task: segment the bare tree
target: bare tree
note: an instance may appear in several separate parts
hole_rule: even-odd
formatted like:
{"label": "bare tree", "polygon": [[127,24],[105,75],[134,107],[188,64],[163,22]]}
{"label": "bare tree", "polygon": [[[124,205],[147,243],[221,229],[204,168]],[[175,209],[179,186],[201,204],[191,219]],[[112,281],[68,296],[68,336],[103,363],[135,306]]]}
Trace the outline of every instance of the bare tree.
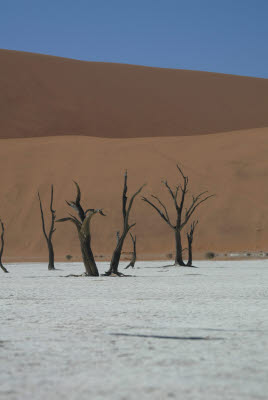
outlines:
{"label": "bare tree", "polygon": [[81,251],[84,264],[87,276],[99,276],[99,273],[91,247],[91,243],[90,224],[92,218],[95,214],[99,214],[105,216],[101,209],[87,209],[85,212],[81,204],[81,191],[79,186],[77,182],[74,182],[76,186],[77,190],[77,195],[75,201],[66,201],[66,203],[78,213],[79,219],[71,214],[69,217],[60,219],[55,222],[71,221],[76,226],[80,243]]}
{"label": "bare tree", "polygon": [[187,232],[188,248],[188,259],[187,266],[192,266],[192,249],[193,237],[195,229],[198,223],[198,221],[193,221],[193,223],[191,223],[190,230],[191,231]]}
{"label": "bare tree", "polygon": [[145,185],[143,185],[134,193],[130,199],[128,206],[127,205],[127,179],[128,175],[126,170],[124,177],[124,185],[122,197],[122,203],[123,225],[123,229],[121,235],[119,233],[116,247],[113,254],[111,261],[109,270],[107,271],[105,275],[114,275],[121,276],[124,274],[119,273],[118,270],[121,254],[125,238],[132,227],[136,225],[136,223],[129,224],[129,217],[132,206],[134,201],[136,197],[142,190]]}
{"label": "bare tree", "polygon": [[50,205],[51,219],[51,223],[50,228],[48,233],[47,234],[46,229],[43,211],[41,197],[40,198],[40,193],[38,191],[38,196],[39,200],[41,217],[43,234],[44,234],[47,243],[49,256],[48,270],[55,270],[54,261],[54,250],[52,240],[53,233],[56,231],[55,226],[54,228],[56,216],[56,212],[53,208],[53,200],[54,192],[53,185],[51,185],[51,196]]}
{"label": "bare tree", "polygon": [[132,258],[130,262],[125,268],[126,269],[128,269],[130,267],[134,268],[136,261],[136,236],[134,237],[130,232],[130,234],[132,241],[133,245],[133,249]]}
{"label": "bare tree", "polygon": [[182,184],[178,184],[173,190],[169,185],[167,180],[162,182],[167,190],[173,201],[176,212],[176,222],[174,223],[171,222],[167,209],[165,205],[158,196],[152,195],[151,196],[154,200],[150,201],[147,197],[143,197],[142,200],[149,204],[155,210],[174,232],[175,236],[176,251],[175,260],[175,265],[186,266],[186,264],[184,263],[182,254],[183,252],[181,236],[181,232],[193,214],[199,206],[210,198],[215,195],[207,195],[206,196],[207,192],[202,192],[195,196],[193,196],[190,204],[187,209],[185,206],[185,202],[186,196],[188,192],[188,184],[189,180],[187,175],[186,177],[179,165],[177,165],[177,169],[183,182]]}
{"label": "bare tree", "polygon": [[3,272],[8,273],[9,271],[3,266],[2,261],[2,257],[4,249],[4,234],[5,230],[4,228],[4,224],[0,218],[1,232],[1,240],[0,257],[0,266],[3,271]]}

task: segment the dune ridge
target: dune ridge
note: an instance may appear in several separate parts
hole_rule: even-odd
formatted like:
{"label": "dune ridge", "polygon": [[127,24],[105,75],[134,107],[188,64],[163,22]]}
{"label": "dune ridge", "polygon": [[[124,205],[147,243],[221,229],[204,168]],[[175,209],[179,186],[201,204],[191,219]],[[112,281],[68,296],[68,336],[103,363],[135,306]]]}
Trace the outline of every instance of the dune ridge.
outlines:
{"label": "dune ridge", "polygon": [[112,63],[86,62],[45,55],[5,50],[0,50],[0,138],[13,138],[72,135],[114,138],[186,136],[230,131],[268,126],[268,79],[244,77],[204,72],[156,68]]}

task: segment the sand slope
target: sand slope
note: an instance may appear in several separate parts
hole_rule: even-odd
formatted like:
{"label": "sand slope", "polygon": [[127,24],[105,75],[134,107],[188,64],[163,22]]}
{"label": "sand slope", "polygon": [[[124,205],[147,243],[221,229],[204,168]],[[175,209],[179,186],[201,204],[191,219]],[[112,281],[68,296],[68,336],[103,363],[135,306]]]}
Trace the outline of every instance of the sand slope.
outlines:
{"label": "sand slope", "polygon": [[268,79],[251,78],[204,72],[163,69],[104,63],[93,63],[28,53],[0,50],[0,138],[75,135],[117,138],[195,135],[268,126]]}
{"label": "sand slope", "polygon": [[[162,200],[169,200],[160,182],[167,177],[171,184],[175,184],[177,175],[175,165],[179,161],[190,178],[190,187],[194,192],[207,190],[218,195],[202,207],[198,213],[200,224],[197,231],[196,252],[204,252],[210,250],[216,251],[268,249],[268,184],[268,167],[267,160],[268,138],[268,128],[209,135],[183,137],[120,139],[105,139],[76,136],[1,140],[0,153],[0,183],[1,191],[0,214],[7,223],[7,242],[6,255],[14,259],[43,259],[46,255],[46,248],[41,232],[40,217],[37,198],[37,189],[41,192],[44,202],[49,200],[49,184],[55,183],[55,204],[58,217],[66,216],[68,209],[64,199],[73,199],[75,190],[71,179],[77,180],[82,187],[83,202],[86,207],[104,207],[108,217],[97,216],[93,222],[93,246],[96,254],[109,255],[114,248],[116,231],[121,227],[121,196],[124,168],[129,170],[129,192],[133,193],[140,184],[147,183],[144,194],[153,193],[161,195]],[[140,258],[162,257],[173,251],[173,233],[148,206],[138,199],[133,210],[133,219],[138,223],[135,229],[138,239],[138,250]],[[73,224],[58,224],[55,236],[55,247],[57,259],[64,258],[66,254],[81,255]],[[132,250],[128,241],[124,251]]]}
{"label": "sand slope", "polygon": [[[168,178],[171,184],[175,184],[177,176],[175,165],[180,162],[191,181],[190,187],[194,192],[208,190],[217,195],[200,209],[195,252],[199,254],[210,251],[268,250],[268,167],[267,163],[268,131],[268,80],[202,72],[163,69],[104,63],[92,63],[28,53],[0,50],[0,215],[7,224],[5,259],[24,260],[42,260],[46,258],[46,246],[41,231],[37,194],[39,189],[43,199],[48,202],[51,182],[55,185],[55,202],[58,218],[67,214],[65,200],[74,198],[75,189],[72,180],[77,180],[81,186],[85,207],[104,207],[107,214],[106,218],[98,216],[93,222],[93,247],[97,255],[108,257],[113,251],[116,232],[121,226],[121,194],[124,170],[128,168],[130,194],[146,181],[145,194],[154,193],[160,195],[164,201],[169,199],[161,184],[162,179]],[[144,258],[163,258],[174,251],[172,232],[147,205],[138,199],[134,208],[139,257]],[[64,259],[67,254],[80,258],[80,251],[74,227],[68,224],[58,226],[55,236],[56,259]],[[124,251],[131,251],[131,244],[127,242]]]}

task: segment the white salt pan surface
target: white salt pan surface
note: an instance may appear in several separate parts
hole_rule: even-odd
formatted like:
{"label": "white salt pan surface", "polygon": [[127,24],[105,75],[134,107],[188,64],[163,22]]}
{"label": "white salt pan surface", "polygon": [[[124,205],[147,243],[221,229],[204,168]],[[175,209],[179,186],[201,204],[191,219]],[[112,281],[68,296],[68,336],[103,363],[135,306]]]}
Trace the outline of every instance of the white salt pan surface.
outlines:
{"label": "white salt pan surface", "polygon": [[[1,302],[0,323],[0,343],[1,371],[0,398],[7,400],[19,399],[57,400],[69,399],[73,400],[104,399],[114,400],[135,399],[232,400],[268,400],[268,260],[252,261],[197,262],[198,269],[176,268],[159,268],[165,262],[139,262],[136,269],[127,271],[137,276],[130,278],[113,278],[109,277],[91,278],[63,278],[66,274],[83,272],[83,264],[57,263],[58,271],[46,271],[46,264],[7,264],[10,274],[0,273],[0,298]],[[101,272],[107,270],[108,263],[99,263]]]}

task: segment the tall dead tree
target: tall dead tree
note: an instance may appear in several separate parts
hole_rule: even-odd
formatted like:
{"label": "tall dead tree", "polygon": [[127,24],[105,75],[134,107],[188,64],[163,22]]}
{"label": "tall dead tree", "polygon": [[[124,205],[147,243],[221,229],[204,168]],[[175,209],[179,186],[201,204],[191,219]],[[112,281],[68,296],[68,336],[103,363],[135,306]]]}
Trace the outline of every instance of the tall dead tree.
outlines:
{"label": "tall dead tree", "polygon": [[175,265],[186,266],[183,260],[183,252],[181,236],[181,232],[190,219],[193,214],[199,206],[210,198],[215,195],[206,195],[207,191],[199,193],[198,195],[192,197],[190,205],[186,208],[185,206],[185,202],[188,191],[188,185],[189,181],[188,176],[185,176],[182,170],[178,164],[177,169],[179,174],[182,179],[182,184],[179,184],[172,189],[168,184],[167,180],[162,182],[167,190],[174,204],[176,212],[176,222],[174,223],[171,222],[167,209],[165,205],[158,196],[152,195],[151,196],[154,200],[150,201],[147,197],[143,197],[142,200],[149,204],[161,217],[168,225],[174,232],[176,249],[175,261]]}
{"label": "tall dead tree", "polygon": [[143,185],[134,193],[130,199],[128,206],[127,205],[127,179],[128,175],[126,170],[124,177],[124,185],[122,197],[122,206],[123,222],[123,226],[122,233],[119,232],[119,234],[116,247],[112,256],[109,270],[106,273],[106,275],[114,275],[121,276],[124,274],[119,273],[118,270],[121,254],[125,238],[132,227],[136,225],[136,223],[129,224],[129,218],[131,209],[134,201],[136,197],[142,190],[145,185]]}
{"label": "tall dead tree", "polygon": [[2,261],[2,257],[4,249],[4,235],[5,231],[4,224],[0,218],[1,232],[1,240],[0,257],[0,266],[3,271],[3,272],[8,273],[9,271],[3,266]]}
{"label": "tall dead tree", "polygon": [[66,201],[66,203],[78,213],[78,218],[77,218],[71,214],[69,217],[60,219],[55,222],[60,222],[71,221],[76,227],[79,237],[82,256],[87,276],[99,276],[99,273],[91,247],[91,243],[90,224],[92,218],[95,214],[99,214],[105,216],[101,209],[87,209],[85,212],[81,204],[81,191],[79,186],[77,182],[74,182],[76,186],[77,192],[76,201]]}
{"label": "tall dead tree", "polygon": [[136,235],[135,237],[130,233],[131,238],[133,245],[133,247],[132,258],[130,262],[125,268],[126,269],[128,269],[130,267],[134,268],[136,261]]}
{"label": "tall dead tree", "polygon": [[56,216],[56,212],[53,208],[53,200],[54,192],[53,185],[51,185],[51,196],[50,205],[51,219],[51,223],[50,228],[48,233],[47,234],[46,229],[44,217],[42,203],[39,191],[38,194],[40,209],[42,225],[43,234],[44,234],[47,244],[48,250],[49,255],[48,270],[55,270],[54,261],[54,250],[52,240],[53,233],[56,231],[55,226],[54,228]]}
{"label": "tall dead tree", "polygon": [[187,232],[188,248],[188,259],[187,266],[192,266],[192,249],[193,237],[195,229],[198,223],[198,221],[193,221],[193,223],[191,223],[190,230],[191,231]]}

